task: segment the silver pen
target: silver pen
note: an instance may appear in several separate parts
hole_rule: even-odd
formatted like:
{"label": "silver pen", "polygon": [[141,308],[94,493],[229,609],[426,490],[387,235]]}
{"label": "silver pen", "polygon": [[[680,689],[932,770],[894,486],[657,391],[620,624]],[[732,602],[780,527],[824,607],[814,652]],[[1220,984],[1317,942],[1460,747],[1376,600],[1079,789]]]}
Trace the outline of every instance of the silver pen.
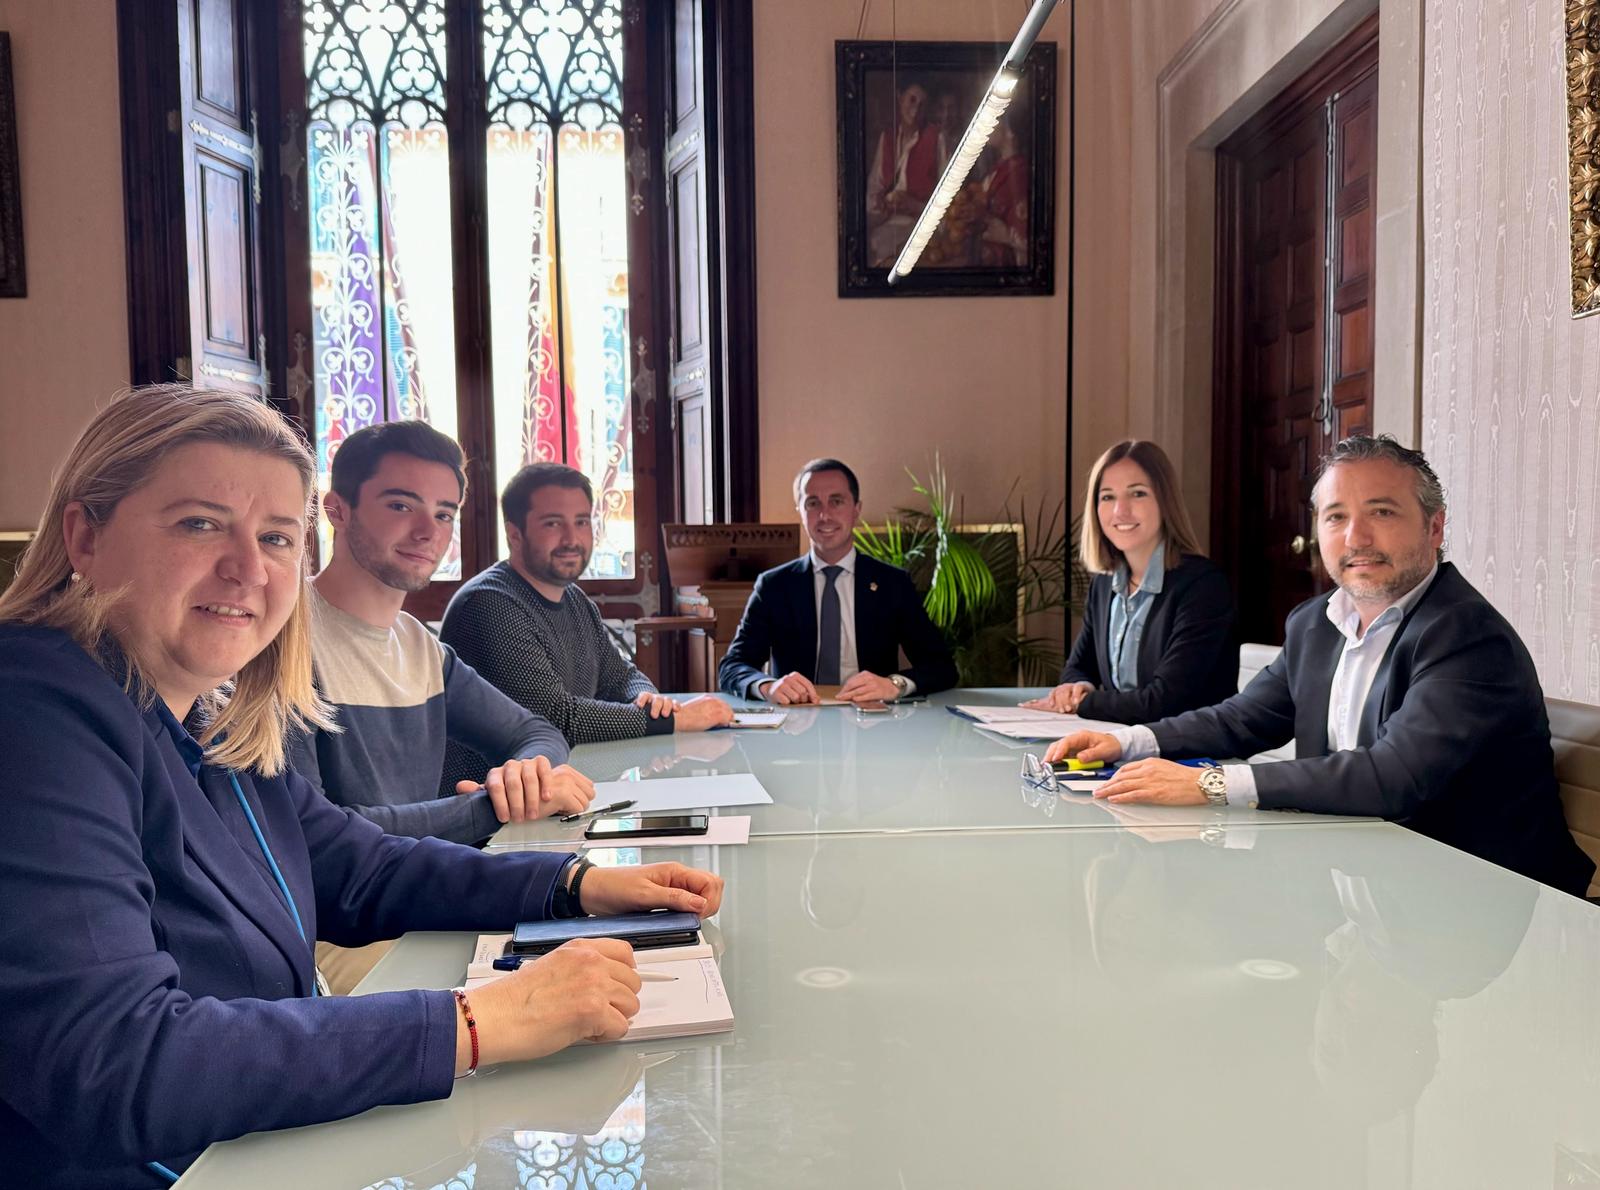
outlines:
{"label": "silver pen", "polygon": [[604,807],[583,812],[561,816],[558,821],[565,823],[580,821],[586,818],[599,816],[628,809],[637,804],[633,798],[616,802]]}

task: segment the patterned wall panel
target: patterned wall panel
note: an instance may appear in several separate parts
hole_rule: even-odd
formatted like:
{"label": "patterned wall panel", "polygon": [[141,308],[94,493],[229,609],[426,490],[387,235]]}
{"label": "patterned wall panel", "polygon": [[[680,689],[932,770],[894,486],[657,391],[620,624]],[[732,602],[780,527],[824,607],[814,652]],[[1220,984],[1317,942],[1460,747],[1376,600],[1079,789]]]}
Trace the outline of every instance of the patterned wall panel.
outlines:
{"label": "patterned wall panel", "polygon": [[1446,486],[1450,505],[1447,554],[1520,631],[1535,659],[1547,694],[1600,704],[1600,319],[1572,320],[1564,0],[1428,0],[1424,56],[1422,233],[1424,246],[1423,444]]}

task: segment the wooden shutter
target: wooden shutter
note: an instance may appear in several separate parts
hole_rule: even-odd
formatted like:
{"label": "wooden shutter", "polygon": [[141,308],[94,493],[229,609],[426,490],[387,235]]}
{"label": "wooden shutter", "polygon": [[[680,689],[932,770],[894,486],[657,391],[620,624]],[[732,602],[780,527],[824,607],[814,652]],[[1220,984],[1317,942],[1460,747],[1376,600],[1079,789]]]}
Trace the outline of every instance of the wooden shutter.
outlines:
{"label": "wooden shutter", "polygon": [[260,287],[259,216],[262,195],[257,143],[257,120],[246,53],[244,0],[178,0],[179,110],[187,239],[189,348],[193,378],[200,383],[244,389],[265,396],[267,387]]}
{"label": "wooden shutter", "polygon": [[244,0],[119,0],[118,15],[124,126],[124,160],[130,304],[131,377],[136,384],[185,379],[267,395],[260,254],[261,169],[257,145],[255,81],[248,65],[254,38],[249,23],[258,8]]}
{"label": "wooden shutter", "polygon": [[704,56],[705,0],[672,0],[671,26],[665,42],[668,56],[665,149],[669,299],[668,381],[679,515],[685,523],[709,523],[717,517],[712,361],[714,356],[709,285],[714,261],[710,260],[712,215],[707,188],[708,136]]}

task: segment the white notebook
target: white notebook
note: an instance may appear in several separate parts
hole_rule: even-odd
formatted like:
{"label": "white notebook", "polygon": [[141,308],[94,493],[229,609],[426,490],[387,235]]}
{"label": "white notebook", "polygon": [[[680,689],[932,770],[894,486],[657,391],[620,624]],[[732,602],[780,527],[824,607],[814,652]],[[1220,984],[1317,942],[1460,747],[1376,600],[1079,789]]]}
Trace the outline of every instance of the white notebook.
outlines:
{"label": "white notebook", "polygon": [[[640,1009],[621,1041],[635,1041],[694,1036],[730,1031],[734,1024],[734,1015],[711,947],[703,942],[699,945],[636,951],[636,963],[640,969],[677,976],[672,982],[643,982],[639,993]],[[469,991],[509,974],[493,969],[492,962],[504,953],[510,934],[480,935],[464,986]]]}

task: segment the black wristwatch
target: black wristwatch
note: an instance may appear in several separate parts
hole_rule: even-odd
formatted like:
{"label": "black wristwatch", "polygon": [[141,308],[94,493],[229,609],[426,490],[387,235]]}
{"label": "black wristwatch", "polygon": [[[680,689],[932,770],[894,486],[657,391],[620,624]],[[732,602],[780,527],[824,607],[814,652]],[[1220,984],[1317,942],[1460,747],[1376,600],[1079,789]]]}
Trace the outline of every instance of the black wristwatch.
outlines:
{"label": "black wristwatch", "polygon": [[581,907],[580,888],[585,875],[594,865],[585,856],[575,855],[569,859],[558,874],[552,900],[552,916],[559,919],[572,918],[586,915]]}

